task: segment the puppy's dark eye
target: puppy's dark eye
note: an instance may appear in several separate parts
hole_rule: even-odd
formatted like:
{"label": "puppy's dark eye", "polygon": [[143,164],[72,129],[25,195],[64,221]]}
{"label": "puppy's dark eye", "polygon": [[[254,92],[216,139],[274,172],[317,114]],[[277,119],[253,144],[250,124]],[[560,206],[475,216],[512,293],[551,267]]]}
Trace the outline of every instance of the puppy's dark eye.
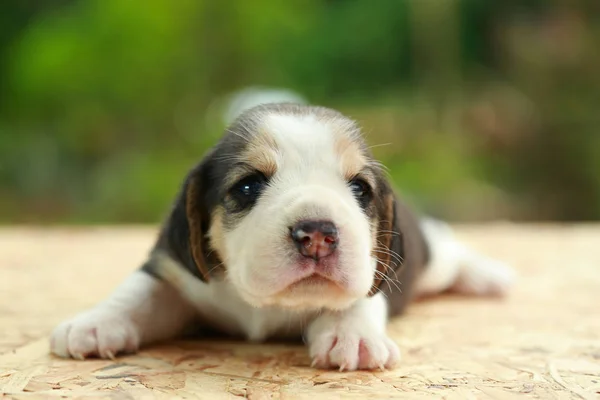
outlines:
{"label": "puppy's dark eye", "polygon": [[256,173],[242,179],[232,187],[229,193],[232,198],[240,209],[245,209],[254,205],[267,184],[266,178],[261,173]]}
{"label": "puppy's dark eye", "polygon": [[366,207],[371,197],[371,189],[368,183],[363,180],[359,178],[354,178],[349,182],[349,186],[353,194],[356,198],[362,208]]}

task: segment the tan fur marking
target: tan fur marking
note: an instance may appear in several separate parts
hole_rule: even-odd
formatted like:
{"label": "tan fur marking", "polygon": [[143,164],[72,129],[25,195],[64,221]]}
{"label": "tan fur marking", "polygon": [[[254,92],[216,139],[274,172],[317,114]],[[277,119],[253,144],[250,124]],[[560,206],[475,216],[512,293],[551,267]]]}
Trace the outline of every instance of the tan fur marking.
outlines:
{"label": "tan fur marking", "polygon": [[244,160],[268,177],[274,175],[277,170],[278,165],[272,149],[256,145],[258,146],[251,146],[243,156]]}
{"label": "tan fur marking", "polygon": [[364,167],[367,163],[367,160],[361,149],[360,144],[346,133],[334,131],[335,136],[335,145],[334,149],[339,159],[343,174],[346,179],[350,179],[358,174]]}
{"label": "tan fur marking", "polygon": [[[211,227],[209,231],[209,238],[211,250],[216,252],[220,260],[223,261],[223,257],[226,253],[225,252],[225,242],[223,222],[223,214],[224,210],[221,206],[216,207],[211,216]],[[225,263],[222,263],[222,268],[217,268],[218,270],[225,269]]]}
{"label": "tan fur marking", "polygon": [[206,282],[209,282],[209,275],[204,262],[202,243],[201,218],[199,214],[199,206],[198,208],[193,200],[198,198],[198,183],[196,182],[196,178],[191,178],[186,191],[186,214],[190,232],[189,242],[192,256],[196,265]]}
{"label": "tan fur marking", "polygon": [[393,226],[392,222],[394,217],[393,195],[388,195],[384,201],[384,211],[383,218],[379,220],[379,228],[376,233],[376,236],[380,242],[377,243],[378,247],[385,250],[385,254],[381,251],[376,251],[375,256],[378,261],[376,270],[379,272],[375,277],[374,284],[368,296],[372,296],[378,292],[378,288],[388,268],[391,268],[391,257],[389,253],[392,237],[392,233]]}
{"label": "tan fur marking", "polygon": [[259,171],[268,176],[274,175],[278,167],[277,158],[276,160],[277,145],[273,137],[268,132],[261,128],[256,135],[252,137],[245,152],[239,158],[250,164]]}

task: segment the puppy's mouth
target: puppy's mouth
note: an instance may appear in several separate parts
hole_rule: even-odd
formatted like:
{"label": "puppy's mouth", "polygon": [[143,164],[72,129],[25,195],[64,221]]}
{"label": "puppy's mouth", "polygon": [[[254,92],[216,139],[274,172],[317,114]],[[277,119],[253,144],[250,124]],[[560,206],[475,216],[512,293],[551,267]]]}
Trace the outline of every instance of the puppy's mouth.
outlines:
{"label": "puppy's mouth", "polygon": [[318,273],[314,273],[310,275],[299,279],[293,282],[284,289],[287,290],[294,289],[296,288],[309,285],[312,286],[339,286],[339,284],[333,280]]}
{"label": "puppy's mouth", "polygon": [[348,306],[349,295],[342,283],[317,273],[311,273],[293,281],[274,294],[270,296],[265,304],[272,305],[301,310],[314,310],[324,308],[342,309]]}
{"label": "puppy's mouth", "polygon": [[296,293],[333,293],[343,293],[346,291],[340,282],[332,278],[316,272],[306,276],[302,277],[292,282],[280,291],[280,294],[294,295]]}

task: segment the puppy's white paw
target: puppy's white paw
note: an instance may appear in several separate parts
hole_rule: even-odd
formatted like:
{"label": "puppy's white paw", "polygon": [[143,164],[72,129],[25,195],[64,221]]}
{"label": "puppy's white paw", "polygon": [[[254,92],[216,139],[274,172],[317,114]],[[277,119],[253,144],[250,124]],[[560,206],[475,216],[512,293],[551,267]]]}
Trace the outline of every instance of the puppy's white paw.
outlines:
{"label": "puppy's white paw", "polygon": [[384,332],[380,332],[367,321],[360,321],[355,319],[338,321],[333,317],[321,316],[311,324],[307,332],[310,356],[313,361],[311,365],[320,368],[338,368],[342,371],[350,371],[360,369],[383,369],[393,367],[400,358],[400,352],[397,346]]}
{"label": "puppy's white paw", "polygon": [[140,340],[139,333],[130,318],[126,315],[110,313],[106,311],[93,310],[80,314],[71,320],[61,323],[53,332],[51,338],[51,351],[58,356],[66,358],[70,357],[82,360],[88,357],[94,356],[113,359],[117,354],[135,352],[138,348]]}
{"label": "puppy's white paw", "polygon": [[461,293],[477,295],[493,295],[500,296],[506,294],[513,284],[516,278],[516,273],[511,267],[504,263],[499,261],[476,254],[466,258],[457,277],[452,289]]}

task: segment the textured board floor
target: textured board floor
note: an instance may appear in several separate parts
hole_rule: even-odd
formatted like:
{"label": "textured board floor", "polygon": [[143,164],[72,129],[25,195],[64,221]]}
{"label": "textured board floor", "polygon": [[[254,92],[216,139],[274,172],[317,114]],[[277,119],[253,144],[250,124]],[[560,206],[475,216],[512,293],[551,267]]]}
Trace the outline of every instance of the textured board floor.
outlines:
{"label": "textured board floor", "polygon": [[82,362],[57,359],[48,354],[48,333],[55,324],[103,298],[141,262],[154,237],[153,228],[38,229],[30,228],[5,228],[0,230],[0,398],[157,398],[267,398],[290,399],[317,398],[423,398],[472,399],[536,398],[545,399],[600,398],[600,226],[522,226],[496,224],[458,227],[458,234],[475,247],[512,263],[519,272],[519,281],[511,296],[505,300],[473,299],[445,296],[413,304],[408,313],[390,324],[389,333],[401,346],[403,357],[401,364],[393,371],[343,373],[310,369],[305,348],[293,345],[250,345],[242,343],[190,342],[169,343],[145,349],[138,355],[119,358],[115,361],[90,360]]}

